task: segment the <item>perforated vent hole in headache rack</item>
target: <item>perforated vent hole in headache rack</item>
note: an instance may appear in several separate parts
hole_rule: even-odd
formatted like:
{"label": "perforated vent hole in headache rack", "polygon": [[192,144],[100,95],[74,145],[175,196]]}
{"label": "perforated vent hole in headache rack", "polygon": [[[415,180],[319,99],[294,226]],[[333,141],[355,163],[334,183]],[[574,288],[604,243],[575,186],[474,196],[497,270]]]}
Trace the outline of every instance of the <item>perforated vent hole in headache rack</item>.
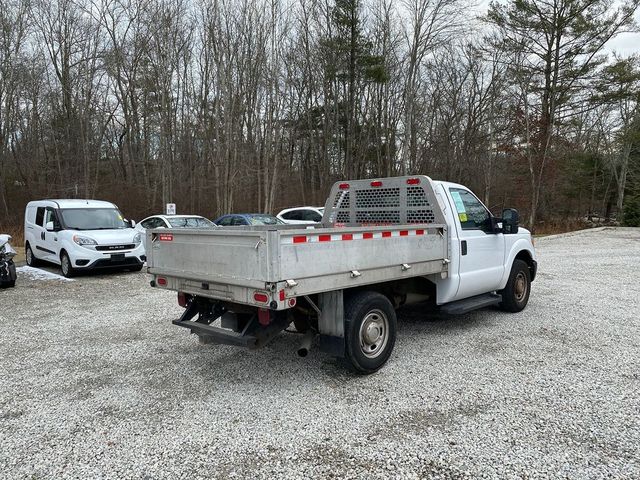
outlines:
{"label": "perforated vent hole in headache rack", "polygon": [[359,189],[355,191],[356,196],[356,208],[367,208],[390,207],[400,207],[400,188],[394,188]]}
{"label": "perforated vent hole in headache rack", "polygon": [[430,206],[425,192],[423,188],[418,186],[411,186],[407,188],[407,206],[411,207]]}
{"label": "perforated vent hole in headache rack", "polygon": [[432,210],[407,210],[407,223],[435,223],[435,216]]}

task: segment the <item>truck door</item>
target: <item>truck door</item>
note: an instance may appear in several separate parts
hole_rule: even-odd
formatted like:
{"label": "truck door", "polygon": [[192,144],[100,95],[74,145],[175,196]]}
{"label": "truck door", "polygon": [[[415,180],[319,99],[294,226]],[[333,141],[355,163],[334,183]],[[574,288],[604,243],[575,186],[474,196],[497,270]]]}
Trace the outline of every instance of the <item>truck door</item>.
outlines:
{"label": "truck door", "polygon": [[450,187],[449,192],[453,210],[458,233],[459,241],[459,273],[460,281],[456,299],[461,299],[480,294],[495,291],[499,287],[504,271],[505,242],[503,234],[493,233],[492,221],[490,212],[477,198],[474,194],[463,188]]}

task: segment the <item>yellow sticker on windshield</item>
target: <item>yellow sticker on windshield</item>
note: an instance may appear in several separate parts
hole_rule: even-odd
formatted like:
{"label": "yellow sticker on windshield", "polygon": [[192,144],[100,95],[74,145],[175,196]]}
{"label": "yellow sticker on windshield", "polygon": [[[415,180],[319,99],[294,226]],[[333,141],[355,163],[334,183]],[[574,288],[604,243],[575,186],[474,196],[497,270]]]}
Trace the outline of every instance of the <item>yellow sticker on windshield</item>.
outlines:
{"label": "yellow sticker on windshield", "polygon": [[459,213],[459,218],[460,222],[467,222],[468,220],[467,214],[465,213]]}

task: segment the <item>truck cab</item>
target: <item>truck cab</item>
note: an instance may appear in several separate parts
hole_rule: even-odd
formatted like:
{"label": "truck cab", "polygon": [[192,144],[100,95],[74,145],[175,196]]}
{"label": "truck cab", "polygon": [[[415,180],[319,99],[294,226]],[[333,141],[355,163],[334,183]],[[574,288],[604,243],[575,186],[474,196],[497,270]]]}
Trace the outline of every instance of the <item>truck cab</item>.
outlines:
{"label": "truck cab", "polygon": [[438,181],[434,181],[434,187],[438,201],[449,227],[450,261],[449,275],[446,279],[436,278],[437,290],[437,304],[444,304],[489,292],[502,290],[508,282],[511,266],[516,258],[528,264],[532,281],[535,277],[537,268],[536,256],[530,233],[527,229],[518,226],[517,212],[512,209],[506,210],[501,218],[496,218],[471,190],[460,184]]}

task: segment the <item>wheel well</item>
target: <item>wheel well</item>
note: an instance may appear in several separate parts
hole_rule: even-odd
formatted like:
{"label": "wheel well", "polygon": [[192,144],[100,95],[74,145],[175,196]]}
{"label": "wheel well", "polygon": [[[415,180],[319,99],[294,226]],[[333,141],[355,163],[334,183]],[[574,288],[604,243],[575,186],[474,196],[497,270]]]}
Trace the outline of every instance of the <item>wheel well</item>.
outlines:
{"label": "wheel well", "polygon": [[420,294],[430,301],[435,302],[436,294],[436,286],[432,281],[425,277],[412,277],[404,279],[389,281],[349,288],[344,291],[345,295],[349,295],[355,292],[364,291],[374,291],[386,296],[395,308],[405,304],[408,294]]}
{"label": "wheel well", "polygon": [[516,255],[514,260],[521,260],[527,263],[529,267],[532,282],[535,278],[536,274],[536,268],[535,263],[530,253],[526,250],[522,250]]}

